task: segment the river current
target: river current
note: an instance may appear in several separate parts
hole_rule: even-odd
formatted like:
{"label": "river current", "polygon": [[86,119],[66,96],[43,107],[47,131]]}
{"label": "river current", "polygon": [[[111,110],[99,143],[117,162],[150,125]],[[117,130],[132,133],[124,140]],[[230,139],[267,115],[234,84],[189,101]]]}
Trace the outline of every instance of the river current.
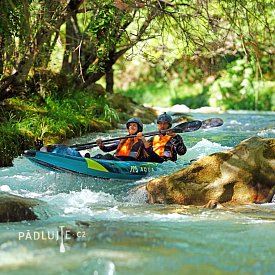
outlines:
{"label": "river current", "polygon": [[[187,154],[180,157],[176,163],[167,162],[163,164],[151,175],[139,181],[93,179],[69,174],[58,174],[37,167],[23,157],[15,158],[13,167],[0,168],[0,191],[44,201],[34,209],[40,220],[0,224],[0,274],[112,274],[229,274],[275,274],[275,202],[267,204],[242,206],[230,209],[218,209],[214,210],[176,205],[150,205],[146,203],[146,195],[143,190],[135,188],[151,179],[174,172],[188,165],[190,161],[212,153],[232,148],[241,141],[252,136],[275,137],[275,112],[228,112],[223,114],[206,114],[192,113],[193,118],[202,120],[212,117],[221,117],[224,121],[224,126],[181,134],[188,149]],[[104,133],[98,133],[73,140],[72,143],[88,142],[98,137],[105,139],[123,135],[126,131],[121,129]],[[144,133],[155,130],[156,125],[145,125]],[[91,155],[99,153],[99,149],[91,149]]]}

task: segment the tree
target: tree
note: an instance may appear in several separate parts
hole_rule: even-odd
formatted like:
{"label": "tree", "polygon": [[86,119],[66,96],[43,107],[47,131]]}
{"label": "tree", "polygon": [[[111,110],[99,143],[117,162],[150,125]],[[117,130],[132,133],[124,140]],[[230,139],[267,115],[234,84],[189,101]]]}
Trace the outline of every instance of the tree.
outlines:
{"label": "tree", "polygon": [[[236,47],[243,47],[245,54],[253,54],[257,60],[263,54],[272,54],[272,43],[274,36],[274,31],[271,24],[272,12],[271,0],[249,0],[245,1],[235,0],[194,0],[190,1],[178,0],[93,0],[64,0],[60,1],[40,0],[9,0],[0,2],[0,27],[1,31],[0,40],[0,72],[2,76],[0,83],[0,100],[26,92],[26,79],[39,68],[46,68],[52,56],[52,52],[60,33],[61,26],[66,23],[66,39],[61,75],[72,79],[70,87],[85,88],[106,75],[107,87],[108,91],[112,92],[113,86],[113,66],[121,56],[131,49],[140,45],[145,49],[149,48],[157,53],[158,58],[162,58],[167,52],[171,52],[175,55],[174,59],[185,53],[209,56],[215,56],[216,49],[220,49],[232,37]],[[153,58],[151,53],[141,50],[146,58]],[[153,47],[151,42],[158,38],[161,43]],[[167,43],[172,39],[173,48],[168,48]],[[261,70],[259,65],[257,71],[261,76]]]}
{"label": "tree", "polygon": [[[1,38],[1,46],[2,57],[6,55],[6,61],[4,65],[6,71],[3,70],[2,78],[0,84],[0,100],[19,94],[25,90],[25,84],[30,71],[38,65],[43,64],[43,60],[49,60],[50,50],[54,45],[51,45],[51,39],[53,35],[59,32],[61,26],[69,16],[75,12],[84,0],[57,1],[43,0],[44,1],[34,0],[21,0],[23,1],[12,0],[8,1],[1,1],[0,5],[1,15],[0,27],[2,35]],[[46,54],[46,58],[42,56]]]}

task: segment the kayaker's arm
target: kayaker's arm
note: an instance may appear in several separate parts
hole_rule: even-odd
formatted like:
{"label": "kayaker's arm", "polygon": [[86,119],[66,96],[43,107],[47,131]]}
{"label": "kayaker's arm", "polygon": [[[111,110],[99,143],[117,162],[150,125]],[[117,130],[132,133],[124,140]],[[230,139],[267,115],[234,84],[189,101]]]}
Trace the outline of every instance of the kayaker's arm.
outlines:
{"label": "kayaker's arm", "polygon": [[144,145],[145,149],[147,149],[151,147],[150,143],[146,140],[142,132],[138,132],[136,135],[138,139],[142,140],[142,141]]}
{"label": "kayaker's arm", "polygon": [[150,137],[147,141],[150,145],[151,147],[153,143],[153,138],[155,137]]}
{"label": "kayaker's arm", "polygon": [[186,153],[187,149],[185,145],[181,136],[179,135],[177,135],[172,138],[172,142],[175,147],[175,149],[178,155],[184,155]]}
{"label": "kayaker's arm", "polygon": [[104,152],[110,152],[116,150],[118,146],[119,142],[120,141],[118,141],[111,145],[107,146],[105,146],[101,139],[97,139],[96,142],[100,149]]}

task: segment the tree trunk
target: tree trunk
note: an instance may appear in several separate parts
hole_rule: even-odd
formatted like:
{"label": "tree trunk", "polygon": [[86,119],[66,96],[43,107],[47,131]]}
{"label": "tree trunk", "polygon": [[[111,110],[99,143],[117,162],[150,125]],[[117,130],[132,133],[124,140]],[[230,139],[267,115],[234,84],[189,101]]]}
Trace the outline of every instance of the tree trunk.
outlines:
{"label": "tree trunk", "polygon": [[35,37],[28,43],[27,47],[28,51],[26,55],[21,60],[15,73],[14,74],[3,78],[0,82],[0,101],[4,99],[21,93],[22,89],[24,90],[25,83],[29,73],[31,69],[34,65],[36,60],[38,60],[43,52],[43,46],[50,41],[53,34],[58,31],[67,18],[72,16],[76,11],[83,1],[84,0],[71,0],[68,4],[64,9],[59,2],[48,2],[56,6],[48,10],[55,10],[49,14],[45,13],[41,20],[41,17],[39,23],[43,23],[40,28]]}
{"label": "tree trunk", "polygon": [[114,79],[114,72],[112,66],[111,67],[106,73],[106,92],[113,94],[111,93],[113,93]]}
{"label": "tree trunk", "polygon": [[80,32],[77,21],[77,16],[76,18],[75,14],[66,20],[66,45],[63,60],[61,72],[66,75],[69,72],[76,72],[78,67],[78,59],[79,61],[78,55],[80,43]]}
{"label": "tree trunk", "polygon": [[3,73],[4,67],[4,40],[3,36],[0,36],[0,77]]}

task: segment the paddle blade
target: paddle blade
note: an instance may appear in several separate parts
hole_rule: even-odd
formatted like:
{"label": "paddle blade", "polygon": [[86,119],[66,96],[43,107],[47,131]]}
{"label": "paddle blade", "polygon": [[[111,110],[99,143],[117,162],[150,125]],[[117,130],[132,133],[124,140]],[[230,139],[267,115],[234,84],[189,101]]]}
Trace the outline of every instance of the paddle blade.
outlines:
{"label": "paddle blade", "polygon": [[201,128],[204,129],[215,127],[218,127],[223,125],[223,120],[219,118],[209,118],[211,119],[204,120],[203,119]]}
{"label": "paddle blade", "polygon": [[173,128],[172,131],[175,133],[190,132],[198,130],[201,127],[202,123],[202,122],[198,120],[196,120],[189,122],[185,122],[178,125]]}

